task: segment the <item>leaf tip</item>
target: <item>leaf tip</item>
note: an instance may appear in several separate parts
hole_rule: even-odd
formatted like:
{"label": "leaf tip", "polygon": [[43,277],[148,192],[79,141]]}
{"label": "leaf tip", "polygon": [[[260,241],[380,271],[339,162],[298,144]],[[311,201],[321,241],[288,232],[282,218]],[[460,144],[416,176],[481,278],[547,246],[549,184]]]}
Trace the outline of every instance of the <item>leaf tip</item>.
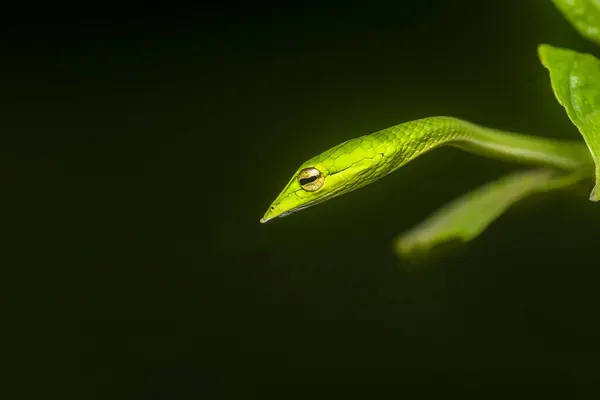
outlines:
{"label": "leaf tip", "polygon": [[406,240],[404,236],[403,236],[396,238],[394,245],[394,251],[396,255],[400,258],[404,258],[409,256],[414,248],[415,247],[413,243],[412,243],[408,240]]}
{"label": "leaf tip", "polygon": [[541,62],[545,67],[546,65],[546,60],[547,54],[551,46],[547,44],[539,44],[537,48],[538,57]]}
{"label": "leaf tip", "polygon": [[547,63],[548,58],[553,56],[553,53],[556,53],[563,49],[561,49],[551,45],[550,44],[542,43],[543,44],[539,44],[537,48],[538,56],[542,64],[546,67],[548,67],[548,61]]}
{"label": "leaf tip", "polygon": [[538,54],[541,56],[547,52],[552,46],[548,44],[544,43],[542,43],[537,46],[537,48]]}
{"label": "leaf tip", "polygon": [[540,43],[537,47],[539,53],[544,52],[549,48],[551,47],[551,45],[544,43]]}

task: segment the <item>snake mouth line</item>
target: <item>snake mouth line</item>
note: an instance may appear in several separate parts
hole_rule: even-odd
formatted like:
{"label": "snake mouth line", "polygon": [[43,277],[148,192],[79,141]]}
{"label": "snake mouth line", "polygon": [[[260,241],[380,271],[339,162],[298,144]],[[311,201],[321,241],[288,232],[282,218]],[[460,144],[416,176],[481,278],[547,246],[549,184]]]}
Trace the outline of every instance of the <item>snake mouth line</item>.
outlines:
{"label": "snake mouth line", "polygon": [[338,192],[330,192],[308,203],[294,208],[286,211],[278,215],[271,217],[264,217],[260,219],[260,223],[265,223],[272,219],[285,217],[297,212],[313,206],[319,204],[324,201],[342,194]]}

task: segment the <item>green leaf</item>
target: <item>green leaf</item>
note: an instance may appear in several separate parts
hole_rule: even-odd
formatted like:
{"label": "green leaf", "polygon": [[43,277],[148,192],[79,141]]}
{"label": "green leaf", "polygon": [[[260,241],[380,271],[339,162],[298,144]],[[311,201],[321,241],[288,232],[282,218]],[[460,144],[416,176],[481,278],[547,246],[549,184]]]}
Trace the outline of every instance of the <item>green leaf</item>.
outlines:
{"label": "green leaf", "polygon": [[437,211],[421,224],[396,238],[395,250],[397,255],[402,258],[429,252],[435,247],[445,243],[456,241],[467,242],[481,234],[484,230],[513,204],[531,194],[566,187],[576,183],[586,176],[584,170],[569,174],[564,174],[553,170],[541,169],[516,172],[475,190],[459,198]]}
{"label": "green leaf", "polygon": [[582,36],[600,45],[600,1],[594,0],[552,0],[557,8]]}
{"label": "green leaf", "polygon": [[538,49],[539,56],[542,63],[549,71],[553,91],[560,104],[564,107],[571,121],[575,124],[582,135],[590,151],[596,167],[596,184],[590,196],[591,201],[600,201],[600,64],[600,60],[589,54],[583,54],[571,50],[554,47],[543,43]]}

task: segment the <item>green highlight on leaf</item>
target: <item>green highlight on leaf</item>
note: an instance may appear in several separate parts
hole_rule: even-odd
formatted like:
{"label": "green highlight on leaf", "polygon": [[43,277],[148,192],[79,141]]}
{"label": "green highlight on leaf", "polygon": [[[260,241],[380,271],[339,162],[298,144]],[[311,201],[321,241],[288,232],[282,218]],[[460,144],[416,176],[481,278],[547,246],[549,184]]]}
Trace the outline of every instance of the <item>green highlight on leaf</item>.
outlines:
{"label": "green highlight on leaf", "polygon": [[479,236],[484,230],[513,204],[526,197],[533,194],[567,187],[573,185],[587,176],[585,170],[572,173],[563,173],[548,169],[537,169],[513,173],[481,187],[455,200],[433,214],[421,224],[396,238],[395,249],[397,255],[404,258],[427,253],[436,247],[443,244],[456,241],[461,242],[467,242]]}
{"label": "green highlight on leaf", "polygon": [[558,9],[578,32],[584,37],[600,45],[600,1],[596,0],[553,0],[553,2]]}
{"label": "green highlight on leaf", "polygon": [[558,101],[565,109],[570,119],[576,126],[582,135],[590,151],[595,164],[596,184],[590,196],[591,201],[600,201],[600,64],[600,60],[589,54],[583,54],[571,50],[551,46],[547,44],[543,44],[538,47],[539,56],[543,65],[549,70],[552,88]]}

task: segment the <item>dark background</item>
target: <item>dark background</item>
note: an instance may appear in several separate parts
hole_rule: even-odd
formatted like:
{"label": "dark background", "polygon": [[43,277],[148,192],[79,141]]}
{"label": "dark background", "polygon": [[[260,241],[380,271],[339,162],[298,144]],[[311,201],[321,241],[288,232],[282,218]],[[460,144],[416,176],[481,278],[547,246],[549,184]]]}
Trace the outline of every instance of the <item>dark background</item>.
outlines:
{"label": "dark background", "polygon": [[[597,378],[599,349],[600,267],[598,260],[600,206],[587,200],[591,186],[536,197],[510,210],[474,242],[432,259],[410,273],[391,251],[392,239],[452,199],[516,168],[445,147],[368,187],[286,218],[261,225],[258,220],[301,162],[342,141],[414,118],[449,114],[490,126],[552,137],[580,138],[553,96],[547,73],[537,59],[536,45],[543,42],[599,54],[600,50],[578,36],[549,1],[466,1],[421,0],[387,5],[374,3],[325,5],[300,2],[244,5],[153,6],[127,3],[83,6],[3,2],[0,24],[0,195],[2,240],[4,363],[2,399],[45,398],[51,393],[82,399],[146,398],[151,399],[260,397],[268,383],[569,383],[561,389],[569,399]],[[279,398],[290,397],[284,387]]]}

